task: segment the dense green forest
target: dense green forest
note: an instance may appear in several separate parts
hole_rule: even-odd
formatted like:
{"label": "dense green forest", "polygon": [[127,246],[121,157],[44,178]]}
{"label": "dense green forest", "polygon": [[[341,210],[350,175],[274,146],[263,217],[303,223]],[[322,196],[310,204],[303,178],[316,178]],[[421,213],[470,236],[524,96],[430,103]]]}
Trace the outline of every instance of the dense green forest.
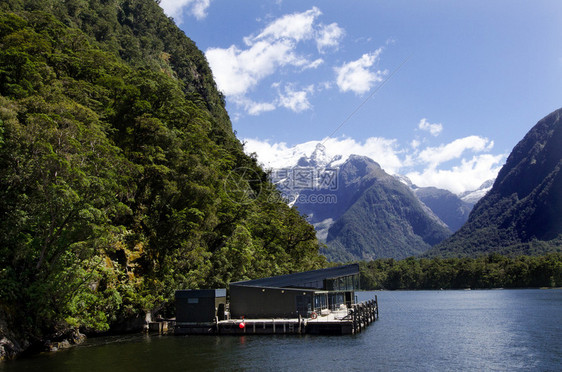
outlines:
{"label": "dense green forest", "polygon": [[2,0],[0,8],[0,334],[11,330],[16,338],[36,340],[74,328],[92,332],[104,331],[149,312],[170,315],[174,290],[181,288],[223,287],[233,281],[318,268],[325,264],[313,229],[297,211],[287,206],[254,158],[243,153],[243,146],[236,138],[205,57],[152,0]]}
{"label": "dense green forest", "polygon": [[415,258],[411,257],[403,260],[397,261],[393,259],[380,259],[368,262],[360,262],[362,289],[434,289],[497,288],[550,287],[562,287],[562,253],[552,253],[540,256],[503,256],[495,253],[474,258]]}

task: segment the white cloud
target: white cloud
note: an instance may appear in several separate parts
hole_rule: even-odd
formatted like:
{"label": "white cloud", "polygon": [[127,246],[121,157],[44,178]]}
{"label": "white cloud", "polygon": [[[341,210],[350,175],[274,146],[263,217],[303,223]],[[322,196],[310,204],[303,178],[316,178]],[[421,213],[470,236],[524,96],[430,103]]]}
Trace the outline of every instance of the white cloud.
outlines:
{"label": "white cloud", "polygon": [[247,49],[240,49],[233,45],[228,48],[210,48],[205,52],[219,89],[227,96],[239,96],[244,95],[261,82],[264,78],[277,72],[280,67],[287,66],[301,67],[303,69],[316,68],[324,62],[321,58],[310,61],[305,57],[298,55],[296,51],[298,42],[303,40],[312,38],[314,21],[321,13],[318,8],[314,7],[306,12],[286,15],[273,21],[258,35],[244,38]]}
{"label": "white cloud", "polygon": [[206,17],[206,13],[207,9],[210,5],[210,0],[198,0],[193,2],[192,10],[192,14],[198,19],[202,19]]}
{"label": "white cloud", "polygon": [[160,5],[166,14],[170,17],[175,18],[178,23],[181,23],[182,15],[184,8],[188,10],[189,13],[199,20],[204,19],[207,14],[207,10],[210,5],[211,0],[161,0]]}
{"label": "white cloud", "polygon": [[294,165],[296,161],[302,156],[309,155],[314,151],[316,144],[320,141],[312,141],[299,144],[292,147],[288,146],[285,142],[271,143],[267,140],[263,141],[258,139],[245,139],[242,141],[244,144],[244,150],[247,154],[256,153],[259,161],[266,169],[289,167]]}
{"label": "white cloud", "polygon": [[345,63],[341,66],[335,68],[337,76],[336,82],[340,90],[343,92],[351,91],[357,94],[362,94],[368,92],[377,82],[381,82],[386,72],[372,69],[373,65],[377,62],[382,51],[381,47],[374,52],[365,54],[357,60]]}
{"label": "white cloud", "polygon": [[441,123],[437,123],[433,124],[429,123],[426,118],[422,118],[417,127],[421,130],[427,131],[433,136],[437,136],[442,132],[443,128],[443,127]]}
{"label": "white cloud", "polygon": [[251,89],[255,87],[262,79],[273,74],[280,66],[290,65],[297,66],[305,66],[309,64],[309,61],[302,57],[297,56],[293,51],[294,47],[291,42],[285,40],[281,40],[274,43],[262,41],[253,44],[249,49],[241,50],[234,46],[225,49],[217,48],[211,48],[206,51],[206,56],[212,69],[218,87],[225,95],[230,96],[244,95]]}
{"label": "white cloud", "polygon": [[416,171],[405,174],[415,185],[422,187],[433,186],[445,189],[458,194],[468,190],[475,190],[485,181],[496,177],[505,159],[505,154],[494,155],[490,154],[482,154],[474,157],[468,160],[462,159],[460,165],[453,166],[449,169],[442,169],[428,168],[421,171]]}
{"label": "white cloud", "polygon": [[402,160],[398,157],[401,151],[396,140],[377,137],[369,137],[363,142],[345,137],[341,138],[330,138],[323,144],[335,154],[341,154],[345,158],[353,154],[366,156],[374,160],[386,171],[391,174],[395,174],[402,166]]}
{"label": "white cloud", "polygon": [[[266,168],[279,168],[295,166],[301,156],[310,156],[316,148],[317,143],[323,143],[326,149],[326,154],[330,159],[339,154],[343,158],[336,164],[341,164],[352,154],[367,156],[379,163],[386,172],[392,174],[406,174],[415,185],[422,186],[432,186],[449,190],[457,194],[465,191],[477,189],[484,181],[495,178],[506,158],[506,154],[493,154],[489,153],[473,154],[468,157],[462,157],[463,153],[468,150],[476,152],[489,152],[492,148],[493,142],[477,136],[469,136],[436,148],[428,147],[418,152],[421,142],[414,140],[402,149],[395,139],[389,139],[377,137],[371,137],[362,142],[348,137],[330,138],[319,141],[311,141],[291,146],[283,142],[277,143],[255,139],[245,139],[245,151],[249,153],[256,152],[259,160]],[[455,162],[444,169],[437,169],[437,165],[446,159]],[[439,158],[437,162],[427,162],[430,154]]]}
{"label": "white cloud", "polygon": [[371,158],[379,163],[383,169],[392,174],[402,167],[402,163],[398,156],[399,152],[397,145],[396,140],[374,137],[369,138],[362,142],[346,137],[340,138],[330,138],[320,141],[311,141],[291,146],[287,146],[285,142],[277,143],[272,143],[256,139],[245,139],[245,152],[250,153],[255,152],[258,156],[259,161],[267,168],[278,168],[294,166],[300,157],[305,156],[310,156],[315,149],[317,144],[322,142],[325,147],[327,155],[331,157],[338,155],[342,155],[342,163],[348,156],[353,154],[366,156]]}
{"label": "white cloud", "polygon": [[277,40],[287,38],[292,39],[298,42],[305,39],[309,39],[313,37],[314,31],[313,24],[316,18],[322,14],[320,10],[316,7],[302,13],[295,13],[283,16],[272,22],[255,38],[245,38],[246,45],[252,45],[254,40]]}
{"label": "white cloud", "polygon": [[256,116],[262,113],[262,112],[266,112],[275,110],[276,106],[274,104],[265,102],[260,103],[254,102],[251,103],[251,104],[247,106],[247,112],[251,115]]}
{"label": "white cloud", "polygon": [[310,63],[304,66],[303,70],[310,69],[315,69],[320,66],[320,65],[324,63],[324,60],[321,58],[319,58],[315,60],[310,62]]}
{"label": "white cloud", "polygon": [[285,87],[284,92],[279,91],[279,97],[278,101],[279,105],[288,109],[294,112],[301,112],[311,108],[311,105],[308,99],[308,95],[313,93],[314,89],[312,85],[309,86],[302,90],[297,91],[293,89],[291,85]]}
{"label": "white cloud", "polygon": [[256,102],[246,97],[237,97],[234,101],[237,105],[242,106],[249,115],[256,116],[264,112],[272,111],[276,109],[276,104],[269,102]]}
{"label": "white cloud", "polygon": [[474,152],[479,152],[490,151],[494,145],[493,141],[490,141],[489,139],[473,135],[455,140],[448,144],[437,147],[429,147],[421,151],[418,156],[418,161],[428,164],[433,168],[445,162],[456,159],[461,158],[464,152],[470,150]]}
{"label": "white cloud", "polygon": [[345,34],[345,31],[336,23],[332,23],[332,24],[321,27],[318,31],[316,39],[317,47],[322,54],[326,49],[331,48],[337,49],[341,40]]}
{"label": "white cloud", "polygon": [[[344,32],[335,22],[327,26],[318,23],[317,19],[322,13],[317,7],[313,8],[304,12],[285,15],[270,22],[259,33],[248,36],[243,39],[245,47],[241,48],[234,45],[227,48],[209,48],[205,53],[218,87],[229,99],[248,112],[256,106],[247,104],[247,95],[268,77],[278,73],[286,73],[288,67],[296,67],[299,73],[309,69],[316,69],[325,62],[322,58],[311,58],[310,54],[300,53],[300,45],[306,41],[315,42],[319,51],[329,48],[337,48]],[[296,112],[303,111],[311,107],[309,97],[312,92],[300,91],[300,100],[297,101],[293,93],[293,100],[287,101],[288,94],[281,95],[277,103],[279,107],[286,107]],[[268,111],[272,108],[272,102],[266,106],[267,110],[253,110],[253,114]]]}

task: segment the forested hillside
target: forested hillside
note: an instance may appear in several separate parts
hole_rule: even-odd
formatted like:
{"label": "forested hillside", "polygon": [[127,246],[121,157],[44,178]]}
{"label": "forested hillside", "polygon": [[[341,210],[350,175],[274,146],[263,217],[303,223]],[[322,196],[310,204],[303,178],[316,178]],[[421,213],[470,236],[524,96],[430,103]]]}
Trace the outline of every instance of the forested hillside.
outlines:
{"label": "forested hillside", "polygon": [[223,97],[217,90],[205,57],[162,11],[154,0],[5,0],[0,3],[0,313],[0,332],[21,340],[36,340],[74,328],[90,331],[104,331],[150,312],[165,314],[169,311],[175,289],[225,286],[230,281],[274,275],[315,268],[324,264],[313,229],[297,212],[285,205],[254,158],[245,155],[231,128]]}
{"label": "forested hillside", "polygon": [[389,290],[406,289],[434,289],[499,288],[548,287],[562,287],[562,253],[551,253],[540,256],[503,256],[495,253],[472,258],[466,257],[445,259],[437,257],[431,259],[410,257],[399,261],[392,259],[379,259],[368,262],[360,262],[361,278],[361,289],[385,289]]}

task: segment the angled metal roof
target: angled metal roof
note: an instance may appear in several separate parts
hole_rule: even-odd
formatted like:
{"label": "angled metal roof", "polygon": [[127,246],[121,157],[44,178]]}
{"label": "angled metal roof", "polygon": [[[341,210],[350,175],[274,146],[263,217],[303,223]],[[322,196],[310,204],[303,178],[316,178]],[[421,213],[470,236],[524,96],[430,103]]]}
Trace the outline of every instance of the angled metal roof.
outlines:
{"label": "angled metal roof", "polygon": [[359,274],[359,264],[352,264],[343,266],[291,274],[265,278],[253,280],[230,283],[230,285],[247,286],[270,287],[282,288],[285,287],[310,287],[309,283],[318,281],[320,285],[319,288],[321,288],[323,280],[337,278],[352,275]]}

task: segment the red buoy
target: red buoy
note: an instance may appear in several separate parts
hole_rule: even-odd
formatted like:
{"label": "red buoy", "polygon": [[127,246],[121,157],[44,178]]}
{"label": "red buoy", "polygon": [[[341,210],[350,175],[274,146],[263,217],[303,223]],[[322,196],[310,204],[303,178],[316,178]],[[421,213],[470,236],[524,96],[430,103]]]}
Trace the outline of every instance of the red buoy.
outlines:
{"label": "red buoy", "polygon": [[239,328],[241,329],[245,328],[245,324],[246,323],[242,322],[240,323],[239,324]]}

